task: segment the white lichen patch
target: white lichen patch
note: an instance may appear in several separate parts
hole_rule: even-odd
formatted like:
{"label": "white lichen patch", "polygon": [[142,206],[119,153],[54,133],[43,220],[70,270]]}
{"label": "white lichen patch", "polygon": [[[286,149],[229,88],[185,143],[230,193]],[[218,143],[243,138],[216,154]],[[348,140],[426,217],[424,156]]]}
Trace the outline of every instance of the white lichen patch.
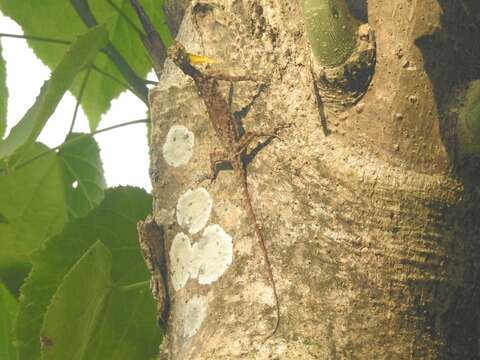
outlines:
{"label": "white lichen patch", "polygon": [[185,305],[184,311],[183,324],[183,331],[184,337],[190,337],[196,334],[200,328],[202,323],[206,316],[207,312],[208,302],[206,297],[202,296],[193,296]]}
{"label": "white lichen patch", "polygon": [[192,260],[194,256],[191,245],[190,240],[186,234],[182,233],[178,233],[174,238],[169,252],[171,265],[171,269],[172,283],[175,290],[178,290],[184,286],[190,277]]}
{"label": "white lichen patch", "polygon": [[226,270],[232,262],[233,256],[233,244],[231,236],[226,233],[219,225],[210,225],[205,229],[196,249],[196,256],[198,259],[199,266],[198,273],[198,282],[201,284],[210,284],[217,280]]}
{"label": "white lichen patch", "polygon": [[211,213],[213,202],[212,198],[206,189],[202,188],[199,188],[194,190],[189,190],[179,197],[177,204],[176,211],[177,221],[179,225],[188,230],[190,234],[198,233],[207,223]]}
{"label": "white lichen patch", "polygon": [[[219,225],[213,224],[205,228],[202,235],[198,241],[192,245],[189,237],[182,232],[177,234],[174,238],[170,250],[170,261],[173,287],[177,291],[186,285],[189,278],[198,279],[199,284],[210,284],[219,279],[233,261],[233,244],[232,237],[225,232]],[[197,233],[206,226],[212,210],[213,202],[212,197],[206,189],[200,187],[194,190],[188,190],[178,198],[176,209],[176,216],[178,224],[185,229],[192,235]]]}
{"label": "white lichen patch", "polygon": [[170,129],[167,135],[165,142],[163,146],[163,155],[166,162],[170,165],[176,167],[187,164],[192,156],[193,152],[194,138],[194,134],[185,127],[186,126],[179,125],[173,125]]}
{"label": "white lichen patch", "polygon": [[177,234],[173,240],[169,255],[170,259],[172,279],[172,283],[175,290],[181,289],[187,282],[189,278],[198,279],[199,284],[210,284],[219,279],[232,262],[233,256],[233,244],[232,237],[225,232],[219,225],[214,224],[206,227],[199,241],[192,246],[189,237],[183,233]]}

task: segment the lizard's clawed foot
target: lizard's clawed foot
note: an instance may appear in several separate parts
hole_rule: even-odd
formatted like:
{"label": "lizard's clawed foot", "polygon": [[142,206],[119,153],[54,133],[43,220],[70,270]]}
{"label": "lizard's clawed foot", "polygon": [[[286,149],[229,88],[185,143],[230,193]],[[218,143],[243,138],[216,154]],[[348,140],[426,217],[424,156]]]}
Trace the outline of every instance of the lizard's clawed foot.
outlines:
{"label": "lizard's clawed foot", "polygon": [[283,130],[291,127],[291,124],[285,123],[283,123],[276,127],[275,127],[274,131],[274,135],[271,135],[283,142],[286,140],[278,134]]}
{"label": "lizard's clawed foot", "polygon": [[275,133],[277,133],[282,130],[285,129],[289,128],[293,125],[290,123],[283,123],[279,124],[276,128],[275,126]]}

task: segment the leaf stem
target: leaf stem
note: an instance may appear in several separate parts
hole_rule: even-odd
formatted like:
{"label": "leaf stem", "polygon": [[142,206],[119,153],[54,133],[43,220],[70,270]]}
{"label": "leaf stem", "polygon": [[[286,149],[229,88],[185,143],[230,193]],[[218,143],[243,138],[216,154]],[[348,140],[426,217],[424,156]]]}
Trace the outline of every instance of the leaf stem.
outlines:
{"label": "leaf stem", "polygon": [[140,119],[127,122],[115,125],[105,128],[104,128],[88,134],[83,134],[86,136],[93,136],[98,134],[104,132],[108,131],[127,126],[142,123],[148,123],[149,121],[148,117],[143,119]]}
{"label": "leaf stem", "polygon": [[141,29],[121,10],[114,2],[110,0],[106,0],[108,4],[116,10],[119,14],[137,33],[141,38],[143,35],[143,33]]}
{"label": "leaf stem", "polygon": [[65,45],[70,45],[71,41],[49,38],[38,36],[24,35],[12,34],[4,33],[0,33],[0,37],[5,37],[18,38],[22,39],[40,41],[53,43]]}
{"label": "leaf stem", "polygon": [[134,94],[136,94],[134,90],[126,83],[119,79],[113,75],[97,67],[96,65],[92,64],[92,69],[99,73],[100,74],[114,81],[123,87],[130,91]]}
{"label": "leaf stem", "polygon": [[124,292],[140,289],[149,286],[150,282],[149,280],[148,280],[128,285],[122,286],[117,287],[118,290]]}
{"label": "leaf stem", "polygon": [[[146,104],[148,104],[148,89],[141,78],[137,74],[130,66],[123,57],[116,49],[110,41],[102,51],[107,55],[134,90],[134,94],[142,100]],[[89,7],[87,0],[69,0],[75,10],[86,26],[90,28],[96,26],[97,22]]]}
{"label": "leaf stem", "polygon": [[78,97],[74,111],[69,131],[67,136],[71,134],[73,130],[76,120],[78,112],[79,107],[81,103],[83,96],[89,77],[92,68],[90,66],[86,71],[86,73],[82,82]]}
{"label": "leaf stem", "polygon": [[[144,123],[148,123],[149,119],[138,119],[140,120],[135,120],[119,124],[98,130],[94,132],[85,134],[81,134],[81,135],[63,143],[53,148],[47,150],[39,154],[34,157],[23,162],[16,166],[15,167],[15,171],[46,155],[50,153],[61,149],[66,145],[70,144],[85,138],[88,137],[94,136],[101,133],[123,127],[136,124]],[[6,174],[6,170],[2,170],[2,175]]]}
{"label": "leaf stem", "polygon": [[[20,35],[16,34],[0,33],[0,37],[7,37],[28,40],[40,41],[65,45],[70,45],[71,43],[70,41],[62,40],[58,39],[48,38],[38,36]],[[137,96],[140,97],[128,84],[124,82],[112,75],[99,68],[93,63],[91,66],[93,70],[104,76],[109,78],[128,90]],[[152,84],[156,85],[156,83],[148,80],[141,80],[146,84]]]}

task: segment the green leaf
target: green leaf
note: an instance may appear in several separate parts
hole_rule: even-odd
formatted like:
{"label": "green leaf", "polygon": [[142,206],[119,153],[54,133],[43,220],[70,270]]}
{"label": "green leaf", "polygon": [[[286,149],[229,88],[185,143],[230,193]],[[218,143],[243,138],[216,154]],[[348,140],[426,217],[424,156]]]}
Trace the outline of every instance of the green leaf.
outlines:
{"label": "green leaf", "polygon": [[[0,0],[0,9],[6,15],[11,17],[22,26],[25,34],[34,35],[57,39],[70,40],[85,31],[86,27],[68,0]],[[89,1],[91,11],[99,24],[106,22],[111,41],[123,58],[140,77],[145,77],[152,67],[146,51],[138,35],[127,21],[106,1]],[[92,131],[96,128],[100,120],[100,116],[108,110],[111,101],[119,95],[126,88],[110,78],[92,70],[81,105],[89,119]],[[61,45],[51,43],[35,41],[29,41],[30,46],[44,63],[52,69],[56,66],[64,51]],[[165,42],[169,44],[171,40],[162,11],[162,0],[157,0],[143,1],[143,6]],[[125,82],[124,78],[113,63],[102,53],[95,61],[95,65],[102,71],[115,77]],[[128,0],[113,0],[117,7],[139,26],[138,21]],[[81,81],[77,79],[71,89],[73,94],[78,97],[81,85]]]}
{"label": "green leaf", "polygon": [[2,139],[5,131],[6,125],[7,108],[8,94],[8,90],[6,84],[6,74],[5,61],[2,55],[2,46],[0,41],[0,139]]}
{"label": "green leaf", "polygon": [[[86,354],[85,359],[109,359],[116,360],[149,359],[158,353],[158,347],[161,334],[155,322],[156,313],[149,287],[149,281],[143,281],[140,286],[135,286],[120,288],[113,288],[110,294],[101,319],[98,321],[96,331],[93,335]],[[128,309],[127,314],[124,309]]]}
{"label": "green leaf", "polygon": [[41,338],[46,340],[42,345],[42,358],[51,360],[58,359],[84,359],[85,352],[89,341],[94,332],[98,318],[102,311],[106,297],[110,290],[111,282],[110,276],[112,256],[110,252],[100,241],[96,241],[80,258],[67,274],[55,293],[45,315],[43,326],[41,330]]}
{"label": "green leaf", "polygon": [[[72,134],[58,154],[42,144],[36,144],[25,151],[17,152],[13,160],[16,162],[28,160],[25,164],[14,171],[0,176],[0,235],[2,250],[0,254],[0,277],[13,289],[18,289],[30,266],[29,254],[41,245],[45,240],[61,231],[66,221],[86,215],[89,211],[100,204],[104,197],[105,183],[98,147],[94,139],[88,135]],[[27,162],[41,154],[43,155],[33,161]]]}
{"label": "green leaf", "polygon": [[457,124],[458,135],[461,153],[465,155],[480,154],[480,80],[474,80],[469,83],[464,96],[463,104],[459,112],[459,120]]}
{"label": "green leaf", "polygon": [[[147,285],[149,276],[140,253],[137,239],[136,222],[144,218],[151,211],[151,197],[142,190],[131,188],[115,188],[107,191],[103,202],[85,217],[68,224],[62,233],[48,241],[33,257],[33,269],[21,290],[20,308],[15,327],[20,359],[29,360],[38,359],[40,354],[40,343],[39,338],[45,312],[56,290],[62,282],[65,276],[96,241],[100,240],[112,253],[112,265],[111,278],[117,289],[109,293],[108,304],[95,326],[95,330],[86,350],[86,354],[111,353],[117,346],[123,352],[110,356],[98,357],[93,355],[84,359],[104,358],[109,359],[142,359],[156,353],[159,339],[155,321],[155,306]],[[145,283],[140,288],[132,284]],[[129,311],[125,312],[125,304],[129,306]]]}
{"label": "green leaf", "polygon": [[[67,220],[67,215],[63,169],[56,153],[52,152],[7,175],[0,175],[0,213],[3,219],[0,223],[0,278],[7,283],[10,288],[17,288],[28,271],[29,267],[29,254],[51,236],[59,233]],[[27,158],[32,158],[49,150],[45,145],[35,144],[21,154],[17,154],[14,158],[21,155]]]}
{"label": "green leaf", "polygon": [[69,214],[71,218],[81,217],[85,215],[92,209],[102,202],[104,195],[104,191],[106,186],[103,171],[99,148],[93,137],[85,134],[72,134],[67,137],[64,145],[58,153],[65,166],[65,183]]}
{"label": "green leaf", "polygon": [[64,94],[70,87],[76,75],[93,61],[100,49],[104,47],[108,40],[108,35],[104,26],[99,26],[92,29],[78,38],[64,54],[63,58],[52,73],[50,79],[44,83],[34,104],[28,111],[18,124],[13,128],[8,136],[4,141],[0,143],[0,158],[5,158],[10,156],[20,147],[29,145],[33,143],[40,133],[47,121],[53,113]]}
{"label": "green leaf", "polygon": [[18,358],[12,340],[12,324],[18,310],[18,305],[16,299],[12,295],[4,284],[0,281],[0,359],[5,360],[14,360]]}

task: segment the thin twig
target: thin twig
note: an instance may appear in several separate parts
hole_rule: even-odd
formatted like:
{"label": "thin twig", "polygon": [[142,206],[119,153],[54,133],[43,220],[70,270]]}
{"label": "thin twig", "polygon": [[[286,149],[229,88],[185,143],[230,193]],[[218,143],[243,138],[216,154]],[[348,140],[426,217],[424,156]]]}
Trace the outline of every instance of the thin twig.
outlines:
{"label": "thin twig", "polygon": [[109,78],[130,91],[134,94],[138,96],[135,92],[135,90],[130,87],[129,84],[126,83],[119,79],[113,75],[101,69],[94,64],[91,65],[92,69],[104,76]]}
{"label": "thin twig", "polygon": [[158,83],[159,82],[149,80],[147,79],[144,80],[145,84],[152,85],[157,85]]}
{"label": "thin twig", "polygon": [[[128,90],[137,96],[139,96],[134,92],[136,91],[132,88],[126,83],[119,79],[113,75],[99,68],[95,65],[93,63],[92,68],[92,69],[104,76],[109,78]],[[146,79],[142,79],[142,81],[146,84],[153,85],[157,85],[158,83],[157,82]]]}

